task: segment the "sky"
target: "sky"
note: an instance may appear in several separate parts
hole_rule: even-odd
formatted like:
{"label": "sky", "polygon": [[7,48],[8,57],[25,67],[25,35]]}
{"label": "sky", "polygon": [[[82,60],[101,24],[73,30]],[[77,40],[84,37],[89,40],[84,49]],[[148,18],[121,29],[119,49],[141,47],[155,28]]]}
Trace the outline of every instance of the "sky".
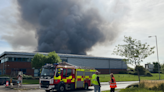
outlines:
{"label": "sky", "polygon": [[[164,1],[162,0],[94,0],[86,1],[88,0],[84,1],[88,3],[84,8],[93,7],[98,10],[99,14],[109,23],[109,26],[115,26],[113,27],[106,27],[112,30],[116,30],[117,28],[117,33],[112,41],[106,41],[102,43],[97,43],[90,49],[86,52],[88,56],[89,55],[103,57],[107,57],[122,58],[122,57],[114,55],[112,55],[113,50],[117,44],[124,44],[123,40],[125,35],[126,36],[130,36],[135,39],[139,40],[143,43],[147,43],[151,46],[155,46],[156,48],[156,42],[155,37],[149,38],[147,37],[150,36],[157,36],[158,47],[159,61],[162,65],[164,62],[164,49],[161,47],[164,47],[164,30]],[[20,17],[20,12],[18,9],[18,5],[16,1],[17,0],[0,0],[0,53],[3,53],[5,51],[22,51],[27,52],[25,51],[31,52],[35,51],[38,45],[37,42],[37,37],[35,33],[34,29],[31,28],[27,29],[21,25],[19,25]],[[157,52],[155,47],[155,53],[143,60],[144,61],[140,64],[143,65],[149,62],[153,62],[157,61]],[[132,67],[134,66],[130,65],[128,66]],[[116,29],[111,29],[114,28]],[[25,31],[28,30],[30,31]]]}

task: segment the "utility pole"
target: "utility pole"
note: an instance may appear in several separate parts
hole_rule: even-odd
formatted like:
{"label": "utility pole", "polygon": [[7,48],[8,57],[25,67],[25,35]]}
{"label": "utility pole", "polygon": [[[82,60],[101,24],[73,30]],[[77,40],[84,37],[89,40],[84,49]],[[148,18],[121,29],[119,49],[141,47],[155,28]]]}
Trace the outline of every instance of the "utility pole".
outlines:
{"label": "utility pole", "polygon": [[158,66],[159,79],[160,81],[160,71],[159,64],[160,66],[159,60],[158,49],[157,40],[157,36],[156,35],[154,36],[149,36],[149,38],[154,37],[155,37],[156,41],[156,46],[157,54]]}

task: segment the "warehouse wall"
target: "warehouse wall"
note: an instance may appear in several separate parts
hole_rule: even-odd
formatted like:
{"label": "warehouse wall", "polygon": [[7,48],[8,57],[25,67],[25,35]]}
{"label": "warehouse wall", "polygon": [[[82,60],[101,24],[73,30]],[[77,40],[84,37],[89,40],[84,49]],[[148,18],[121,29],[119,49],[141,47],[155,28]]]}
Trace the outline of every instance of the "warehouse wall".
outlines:
{"label": "warehouse wall", "polygon": [[127,69],[127,65],[125,64],[126,63],[120,60],[110,60],[110,69]]}
{"label": "warehouse wall", "polygon": [[93,59],[89,59],[75,58],[68,58],[68,63],[69,63],[79,66],[84,66],[96,68],[109,68],[109,60]]}
{"label": "warehouse wall", "polygon": [[78,58],[68,58],[68,63],[70,63],[74,65],[81,66],[93,67],[94,68],[101,72],[101,74],[117,73],[119,73],[119,71],[126,71],[127,67],[126,63],[120,60],[114,60],[100,59],[92,59]]}

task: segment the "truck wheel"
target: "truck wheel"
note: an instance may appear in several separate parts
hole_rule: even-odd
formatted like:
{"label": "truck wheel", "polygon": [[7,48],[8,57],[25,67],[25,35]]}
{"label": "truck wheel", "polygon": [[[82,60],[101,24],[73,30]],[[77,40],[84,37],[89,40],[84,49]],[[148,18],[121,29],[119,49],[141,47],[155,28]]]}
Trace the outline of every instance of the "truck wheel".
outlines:
{"label": "truck wheel", "polygon": [[88,84],[86,82],[84,88],[86,90],[88,90]]}
{"label": "truck wheel", "polygon": [[45,90],[46,92],[50,92],[50,90]]}
{"label": "truck wheel", "polygon": [[64,85],[60,85],[58,89],[59,92],[64,92],[65,90],[65,86]]}

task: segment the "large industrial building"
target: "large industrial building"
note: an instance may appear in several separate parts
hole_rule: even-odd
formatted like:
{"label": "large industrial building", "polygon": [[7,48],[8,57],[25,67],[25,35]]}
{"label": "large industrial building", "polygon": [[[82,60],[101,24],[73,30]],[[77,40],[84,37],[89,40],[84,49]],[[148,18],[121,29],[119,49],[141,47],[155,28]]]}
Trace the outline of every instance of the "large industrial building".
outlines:
{"label": "large industrial building", "polygon": [[[120,72],[118,71],[125,71],[127,70],[127,66],[125,62],[121,59],[115,58],[109,58],[99,57],[83,55],[65,54],[59,54],[58,52],[58,56],[61,58],[62,62],[67,62],[73,65],[79,66],[83,66],[90,67],[94,68],[101,72],[101,74],[118,73]],[[21,71],[25,74],[27,75],[38,76],[38,69],[35,69],[31,67],[31,60],[34,56],[37,53],[45,55],[49,54],[48,53],[44,53],[36,52],[33,53],[29,52],[5,52],[0,55],[0,75],[4,74],[9,75],[16,71]]]}

